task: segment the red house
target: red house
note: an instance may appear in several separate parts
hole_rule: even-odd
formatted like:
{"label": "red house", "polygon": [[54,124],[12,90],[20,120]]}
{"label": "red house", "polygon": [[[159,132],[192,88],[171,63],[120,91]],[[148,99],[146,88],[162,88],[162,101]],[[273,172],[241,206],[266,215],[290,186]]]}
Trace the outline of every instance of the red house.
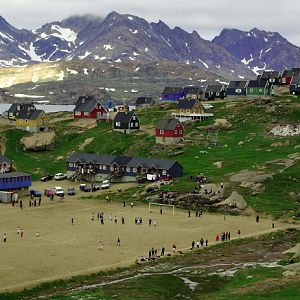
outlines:
{"label": "red house", "polygon": [[175,119],[164,119],[159,122],[156,127],[156,143],[161,144],[175,144],[180,141],[183,137],[183,128],[179,120]]}
{"label": "red house", "polygon": [[87,118],[101,120],[107,121],[109,120],[109,116],[108,112],[99,101],[94,98],[94,96],[80,96],[75,104],[75,109],[74,107],[73,113],[74,119],[83,118]]}
{"label": "red house", "polygon": [[281,80],[281,84],[284,85],[290,85],[291,82],[293,77],[293,72],[290,70],[287,70],[283,71]]}

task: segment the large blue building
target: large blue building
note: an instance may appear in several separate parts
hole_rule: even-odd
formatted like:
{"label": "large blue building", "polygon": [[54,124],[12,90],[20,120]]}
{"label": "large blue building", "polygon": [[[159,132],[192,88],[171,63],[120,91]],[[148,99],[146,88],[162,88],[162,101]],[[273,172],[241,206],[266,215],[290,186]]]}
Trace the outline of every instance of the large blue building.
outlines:
{"label": "large blue building", "polygon": [[0,191],[5,191],[16,192],[21,196],[27,194],[28,194],[28,190],[32,183],[32,178],[30,174],[21,172],[10,172],[8,173],[0,174]]}

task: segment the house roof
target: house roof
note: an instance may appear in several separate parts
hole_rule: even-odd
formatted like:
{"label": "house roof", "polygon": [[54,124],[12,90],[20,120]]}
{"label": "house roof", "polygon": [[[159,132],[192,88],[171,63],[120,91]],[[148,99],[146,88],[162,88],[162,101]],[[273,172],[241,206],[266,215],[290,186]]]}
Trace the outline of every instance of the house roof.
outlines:
{"label": "house roof", "polygon": [[184,100],[179,100],[178,104],[177,105],[177,109],[192,109],[196,103],[198,101],[194,99],[189,100],[187,99],[182,99]]}
{"label": "house roof", "polygon": [[209,92],[216,93],[220,92],[224,89],[224,85],[216,84],[214,85],[208,85],[205,90],[205,92]]}
{"label": "house roof", "polygon": [[135,115],[136,116],[134,112],[130,111],[132,112],[118,112],[115,117],[114,120],[114,122],[127,123],[129,123],[132,118]]}
{"label": "house roof", "polygon": [[154,101],[152,97],[138,97],[136,101],[136,105],[143,104],[150,104],[154,103]]}
{"label": "house roof", "polygon": [[254,88],[261,87],[265,88],[268,84],[268,80],[266,79],[262,79],[258,80],[250,80],[248,83],[248,88]]}
{"label": "house roof", "polygon": [[42,110],[30,110],[32,111],[21,110],[21,112],[17,115],[18,119],[23,119],[34,120],[38,119],[41,114],[44,113],[44,114],[46,113]]}
{"label": "house roof", "polygon": [[201,89],[198,87],[191,86],[189,87],[184,87],[183,92],[185,95],[190,94],[196,94],[201,93]]}
{"label": "house roof", "polygon": [[226,88],[241,89],[245,89],[247,85],[248,82],[246,81],[230,81],[228,87]]}
{"label": "house roof", "polygon": [[162,169],[167,170],[171,168],[176,162],[177,161],[171,160],[160,159],[152,158],[143,158],[135,157],[126,165],[129,167],[138,168],[136,167],[140,166],[143,168],[149,168],[147,169],[154,167],[158,169]]}
{"label": "house roof", "polygon": [[8,173],[0,174],[0,178],[10,178],[15,177],[26,176],[30,176],[32,175],[27,173],[21,172],[12,172]]}
{"label": "house roof", "polygon": [[128,157],[124,156],[100,155],[96,154],[80,153],[73,153],[66,161],[67,163],[79,161],[83,163],[89,163],[91,160],[93,163],[110,165],[114,163],[114,162],[119,165],[123,166],[136,168],[136,167],[140,166],[143,168],[150,168],[154,167],[158,169],[162,169],[167,170],[171,168],[177,161],[171,160],[151,158]]}
{"label": "house roof", "polygon": [[117,156],[109,155],[103,155],[84,153],[74,153],[65,161],[68,162],[74,162],[79,161],[82,163],[91,163],[89,162],[100,164],[106,164],[108,165],[112,163],[116,157]]}
{"label": "house roof", "polygon": [[163,91],[163,94],[178,94],[182,92],[182,88],[180,87],[165,87]]}
{"label": "house roof", "polygon": [[74,111],[87,112],[91,112],[98,103],[102,105],[100,102],[101,101],[96,100],[94,96],[80,96],[76,102],[75,105]]}
{"label": "house roof", "polygon": [[11,163],[12,162],[8,157],[1,155],[0,156],[0,163],[6,162],[7,163]]}
{"label": "house roof", "polygon": [[282,74],[282,77],[289,77],[293,76],[293,71],[291,70],[284,70]]}
{"label": "house roof", "polygon": [[[30,103],[13,103],[8,110],[8,113],[13,113],[14,115],[19,111],[26,110],[24,111],[28,111],[29,108],[35,109],[35,108],[34,104]],[[20,108],[18,111],[18,107],[20,107]]]}
{"label": "house roof", "polygon": [[156,126],[156,129],[163,130],[173,130],[176,126],[178,124],[179,120],[175,119],[165,119],[161,120]]}
{"label": "house roof", "polygon": [[292,85],[293,84],[300,84],[300,76],[293,76],[292,80],[290,84]]}
{"label": "house roof", "polygon": [[280,72],[276,71],[264,71],[261,76],[261,79],[267,79],[276,78],[280,78]]}

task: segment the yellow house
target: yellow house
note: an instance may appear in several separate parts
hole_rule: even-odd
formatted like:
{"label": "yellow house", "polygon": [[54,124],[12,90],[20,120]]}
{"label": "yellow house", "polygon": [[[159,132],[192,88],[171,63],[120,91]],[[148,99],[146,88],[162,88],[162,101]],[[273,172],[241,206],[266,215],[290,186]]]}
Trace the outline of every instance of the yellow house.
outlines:
{"label": "yellow house", "polygon": [[177,118],[180,122],[191,121],[202,121],[214,116],[213,115],[212,113],[206,113],[203,106],[200,102],[199,100],[193,99],[182,99],[184,100],[179,100],[178,104],[176,108],[176,112],[172,114],[173,118]]}
{"label": "yellow house", "polygon": [[37,110],[25,111],[25,110],[20,112],[18,116],[16,118],[16,126],[17,128],[31,132],[39,132],[48,131],[49,127],[49,118],[46,113],[42,110]]}

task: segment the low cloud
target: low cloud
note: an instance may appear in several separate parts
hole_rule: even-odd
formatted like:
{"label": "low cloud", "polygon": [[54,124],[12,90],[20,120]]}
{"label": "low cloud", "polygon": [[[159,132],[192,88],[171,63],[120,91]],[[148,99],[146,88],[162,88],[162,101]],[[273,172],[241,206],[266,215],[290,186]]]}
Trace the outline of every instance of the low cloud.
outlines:
{"label": "low cloud", "polygon": [[1,14],[9,23],[18,28],[36,29],[46,23],[64,19],[71,15],[80,15],[91,14],[99,16],[104,16],[113,10],[122,13],[128,13],[144,18],[148,21],[155,21],[162,20],[171,27],[179,26],[188,31],[196,30],[204,38],[211,39],[216,35],[224,28],[236,28],[247,31],[255,27],[269,31],[277,31],[294,43],[300,45],[300,36],[298,32],[299,18],[300,9],[296,0],[271,0],[273,1],[252,0],[251,2],[243,0],[213,0],[207,1],[191,0],[184,2],[177,0],[104,0],[25,0],[1,0]]}

